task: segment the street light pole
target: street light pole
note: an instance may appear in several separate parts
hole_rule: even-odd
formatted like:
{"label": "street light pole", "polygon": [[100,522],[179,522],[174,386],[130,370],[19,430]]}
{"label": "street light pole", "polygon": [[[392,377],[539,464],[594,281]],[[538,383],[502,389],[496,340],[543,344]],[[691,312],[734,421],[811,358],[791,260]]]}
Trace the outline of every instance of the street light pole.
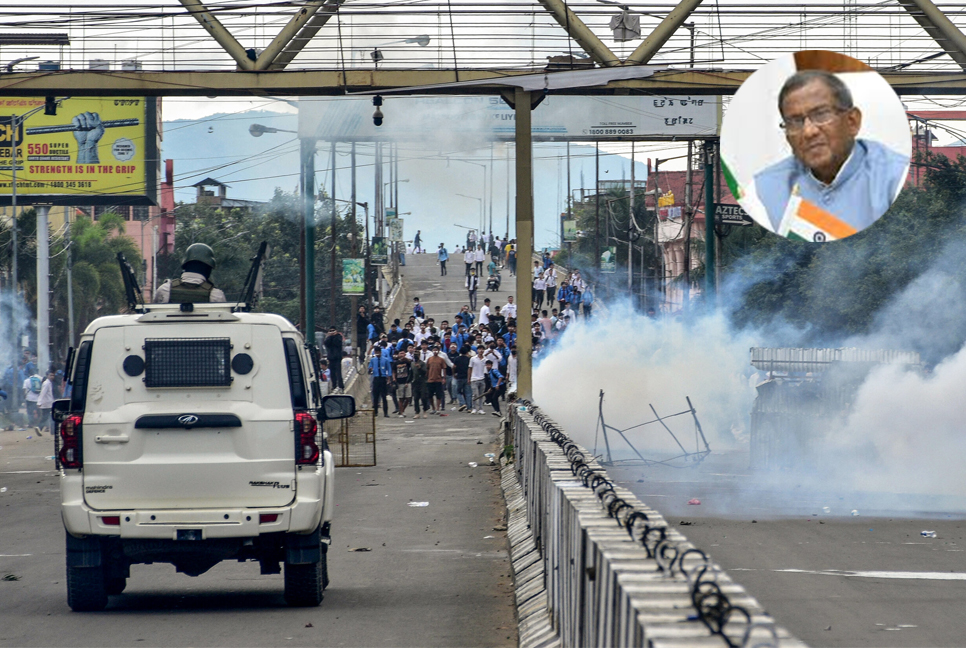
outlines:
{"label": "street light pole", "polygon": [[305,327],[304,334],[308,343],[315,344],[315,234],[316,223],[314,205],[315,201],[314,187],[316,139],[300,139],[302,164],[304,169],[303,204],[305,227],[305,293],[303,298],[306,306]]}
{"label": "street light pole", "polygon": [[[17,203],[17,149],[16,144],[18,128],[18,118],[15,113],[11,119],[12,133],[10,139],[12,179],[12,262],[11,272],[13,295],[11,306],[11,332],[14,338],[13,349],[18,349],[20,342],[20,332],[17,328],[16,304],[18,299],[18,268]],[[17,384],[18,368],[17,364],[19,359],[14,356],[13,365],[14,383],[11,396],[13,409],[15,416],[19,413],[19,406],[21,385]]]}

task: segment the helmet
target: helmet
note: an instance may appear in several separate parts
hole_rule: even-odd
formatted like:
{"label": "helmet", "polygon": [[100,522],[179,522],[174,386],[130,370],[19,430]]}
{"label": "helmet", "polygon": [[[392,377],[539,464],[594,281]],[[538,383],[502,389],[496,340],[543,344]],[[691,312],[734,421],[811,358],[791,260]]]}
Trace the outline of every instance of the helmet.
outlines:
{"label": "helmet", "polygon": [[192,261],[198,261],[205,264],[214,269],[216,265],[216,263],[213,251],[209,246],[203,243],[196,243],[191,245],[187,248],[182,266]]}

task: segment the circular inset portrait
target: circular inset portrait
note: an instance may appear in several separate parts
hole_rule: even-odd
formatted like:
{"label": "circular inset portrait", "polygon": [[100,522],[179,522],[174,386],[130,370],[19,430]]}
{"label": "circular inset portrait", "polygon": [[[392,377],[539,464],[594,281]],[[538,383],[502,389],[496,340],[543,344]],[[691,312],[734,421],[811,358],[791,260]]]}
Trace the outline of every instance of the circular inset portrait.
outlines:
{"label": "circular inset portrait", "polygon": [[867,228],[886,212],[904,186],[913,145],[904,107],[885,79],[862,62],[832,51],[801,51],[774,60],[750,76],[733,96],[722,123],[721,146],[723,172],[736,199],[754,220],[769,230],[790,239],[823,242],[845,238]]}

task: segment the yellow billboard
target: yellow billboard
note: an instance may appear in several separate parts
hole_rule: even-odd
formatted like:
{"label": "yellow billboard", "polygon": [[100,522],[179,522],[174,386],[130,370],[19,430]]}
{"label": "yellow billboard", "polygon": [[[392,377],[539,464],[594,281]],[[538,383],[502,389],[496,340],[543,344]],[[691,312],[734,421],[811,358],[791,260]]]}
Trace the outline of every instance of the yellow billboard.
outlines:
{"label": "yellow billboard", "polygon": [[157,205],[158,156],[157,121],[157,99],[150,97],[77,97],[57,98],[56,114],[45,114],[45,97],[0,97],[0,204],[9,205],[14,191],[12,149],[16,146],[16,195],[18,204],[102,204]]}

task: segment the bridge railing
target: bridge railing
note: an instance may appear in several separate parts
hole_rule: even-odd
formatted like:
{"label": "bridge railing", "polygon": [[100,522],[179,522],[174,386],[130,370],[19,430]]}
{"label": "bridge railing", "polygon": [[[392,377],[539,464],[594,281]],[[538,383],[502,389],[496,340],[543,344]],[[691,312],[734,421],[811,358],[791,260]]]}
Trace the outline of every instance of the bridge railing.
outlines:
{"label": "bridge railing", "polygon": [[613,483],[591,453],[571,440],[554,421],[530,403],[518,402],[511,414],[514,460],[504,465],[503,483],[508,502],[511,557],[517,577],[517,598],[521,646],[558,644],[564,646],[646,646],[650,648],[696,646],[800,646],[804,645],[777,624],[747,592],[657,512],[637,499],[630,491]]}

